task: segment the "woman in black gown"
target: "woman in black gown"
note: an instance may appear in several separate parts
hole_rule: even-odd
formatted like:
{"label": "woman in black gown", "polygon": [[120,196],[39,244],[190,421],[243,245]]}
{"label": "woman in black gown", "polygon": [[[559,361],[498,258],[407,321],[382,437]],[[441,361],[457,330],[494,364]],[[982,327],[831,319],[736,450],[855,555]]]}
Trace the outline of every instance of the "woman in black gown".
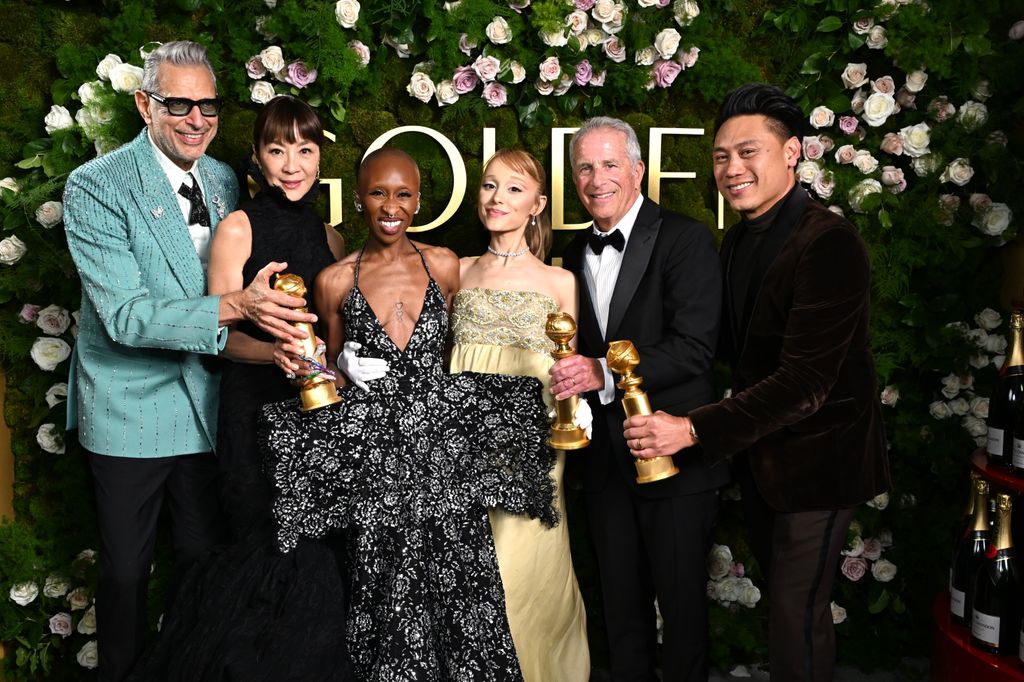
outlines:
{"label": "woman in black gown", "polygon": [[[270,509],[272,493],[257,442],[257,422],[263,405],[296,396],[297,390],[273,364],[274,341],[253,325],[243,321],[229,333],[222,373],[217,449],[222,499],[233,543],[208,556],[187,575],[163,623],[157,643],[136,669],[133,680],[232,680],[261,681],[348,680],[344,640],[344,595],[342,574],[331,548],[320,543],[306,543],[299,551],[284,557],[273,550]],[[283,95],[266,104],[256,120],[253,137],[254,160],[247,169],[260,191],[220,223],[212,242],[208,277],[210,294],[238,290],[270,261],[287,261],[289,273],[301,275],[311,290],[318,272],[344,255],[341,237],[318,216],[312,205],[317,193],[320,151],[325,135],[315,112],[303,102]],[[316,312],[311,295],[307,307]]]}
{"label": "woman in black gown", "polygon": [[[549,421],[536,378],[470,373],[447,375],[443,364],[450,300],[458,286],[459,261],[451,251],[411,241],[406,234],[419,204],[419,173],[414,161],[402,151],[384,148],[366,156],[359,170],[357,210],[362,211],[370,233],[365,247],[324,270],[317,280],[316,303],[327,334],[328,357],[335,357],[346,340],[360,343],[362,355],[388,361],[388,374],[368,384],[369,391],[350,385],[342,389],[343,402],[311,412],[299,413],[295,401],[270,405],[264,411],[266,445],[277,495],[274,504],[278,547],[286,552],[337,528],[347,528],[349,602],[347,641],[356,679],[367,682],[471,680],[501,682],[522,680],[507,621],[487,510],[491,506],[554,523],[552,467],[555,459],[546,442]],[[282,358],[283,369],[299,372],[301,368]]]}

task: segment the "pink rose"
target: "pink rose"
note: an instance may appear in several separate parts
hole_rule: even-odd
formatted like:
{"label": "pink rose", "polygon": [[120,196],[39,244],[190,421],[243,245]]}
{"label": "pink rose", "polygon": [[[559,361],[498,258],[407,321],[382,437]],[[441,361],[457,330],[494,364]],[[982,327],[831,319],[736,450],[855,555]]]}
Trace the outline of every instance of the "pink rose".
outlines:
{"label": "pink rose", "polygon": [[599,87],[603,86],[606,78],[607,72],[606,70],[602,70],[602,71],[598,73],[593,75],[589,83],[589,86],[594,87]]}
{"label": "pink rose", "polygon": [[853,112],[858,115],[862,113],[864,109],[864,105],[868,96],[865,95],[863,88],[856,91],[851,99],[851,107]]}
{"label": "pink rose", "polygon": [[891,76],[886,75],[871,82],[871,87],[874,92],[886,94],[894,94],[896,89],[894,81]]}
{"label": "pink rose", "polygon": [[811,160],[821,159],[825,152],[823,144],[818,136],[805,136],[803,140],[803,153],[805,158]]}
{"label": "pink rose", "polygon": [[839,129],[845,134],[850,135],[856,130],[858,123],[857,118],[852,116],[841,116],[839,119]]}
{"label": "pink rose", "polygon": [[953,104],[949,102],[947,96],[939,96],[932,100],[929,104],[927,109],[932,118],[938,122],[942,122],[947,120],[953,116],[956,112],[956,108]]}
{"label": "pink rose", "polygon": [[588,11],[593,7],[597,0],[575,0],[575,5],[576,9],[584,11]]}
{"label": "pink rose", "polygon": [[507,101],[507,91],[503,85],[495,81],[487,84],[483,89],[482,93],[482,97],[490,107],[499,107],[505,105]]}
{"label": "pink rose", "polygon": [[540,78],[546,81],[553,82],[560,79],[561,71],[561,67],[557,56],[550,56],[543,61],[539,66]]}
{"label": "pink rose", "polygon": [[575,83],[580,86],[587,85],[591,80],[593,76],[592,67],[588,60],[585,59],[577,65],[575,75]]}
{"label": "pink rose", "polygon": [[456,69],[452,78],[456,93],[462,95],[470,92],[476,87],[479,82],[479,78],[474,70],[471,66],[464,66]]}
{"label": "pink rose", "polygon": [[695,65],[698,59],[700,51],[700,47],[694,46],[687,50],[682,51],[678,54],[677,59],[684,68],[690,68]]}
{"label": "pink rose", "polygon": [[295,61],[287,65],[287,74],[284,80],[297,88],[301,89],[315,82],[317,75],[317,69],[310,70],[304,62],[300,61]]}
{"label": "pink rose", "polygon": [[484,83],[489,83],[495,79],[500,68],[500,60],[492,56],[484,56],[482,55],[477,57],[472,66],[473,69],[479,77]]}
{"label": "pink rose", "polygon": [[678,75],[682,70],[682,66],[677,62],[669,60],[660,60],[652,67],[652,75],[655,83],[658,87],[665,88],[670,87]]}
{"label": "pink rose", "polygon": [[857,582],[866,575],[868,565],[867,560],[861,557],[850,557],[845,557],[841,566],[841,573],[852,582]]}
{"label": "pink rose", "polygon": [[19,323],[28,324],[35,322],[38,316],[38,313],[41,308],[41,306],[33,304],[24,304],[19,313]]}
{"label": "pink rose", "polygon": [[66,612],[59,612],[51,617],[48,622],[50,632],[65,638],[72,634],[71,618],[70,614]]}
{"label": "pink rose", "polygon": [[897,133],[890,132],[884,136],[880,144],[880,150],[886,153],[896,156],[902,155],[903,151],[903,141]]}
{"label": "pink rose", "polygon": [[881,541],[877,538],[872,537],[865,540],[865,543],[863,556],[869,560],[874,561],[880,558],[882,553],[882,546]]}
{"label": "pink rose", "polygon": [[742,578],[745,574],[745,569],[744,564],[740,563],[734,563],[730,569],[730,575]]}
{"label": "pink rose", "polygon": [[259,79],[267,74],[267,70],[262,61],[260,55],[255,55],[249,59],[245,66],[248,76],[253,79]]}
{"label": "pink rose", "polygon": [[851,164],[856,154],[855,148],[851,145],[842,145],[836,150],[835,157],[836,161],[841,164]]}

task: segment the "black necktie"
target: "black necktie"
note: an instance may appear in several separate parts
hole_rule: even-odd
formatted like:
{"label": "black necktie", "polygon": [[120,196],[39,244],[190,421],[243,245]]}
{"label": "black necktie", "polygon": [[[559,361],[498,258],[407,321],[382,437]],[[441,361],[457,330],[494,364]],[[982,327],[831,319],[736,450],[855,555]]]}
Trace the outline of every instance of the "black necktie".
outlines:
{"label": "black necktie", "polygon": [[610,246],[621,252],[624,248],[625,238],[620,230],[616,229],[607,235],[602,235],[592,232],[588,236],[588,243],[591,249],[595,254],[600,255],[606,246]]}
{"label": "black necktie", "polygon": [[190,201],[190,208],[188,220],[188,224],[195,224],[210,228],[210,217],[202,193],[195,178],[192,173],[188,173],[188,177],[193,181],[191,185],[186,181],[184,181],[178,191],[180,195],[184,197]]}

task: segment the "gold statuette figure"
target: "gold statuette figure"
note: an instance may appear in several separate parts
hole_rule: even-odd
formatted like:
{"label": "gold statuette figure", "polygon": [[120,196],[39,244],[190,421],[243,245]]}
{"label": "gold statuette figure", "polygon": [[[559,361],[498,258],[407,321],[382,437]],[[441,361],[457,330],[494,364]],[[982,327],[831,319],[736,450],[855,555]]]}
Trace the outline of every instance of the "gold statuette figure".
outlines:
{"label": "gold statuette figure", "polygon": [[[626,392],[621,401],[627,418],[637,415],[649,415],[653,413],[647,394],[639,388],[644,379],[632,372],[639,363],[639,354],[630,340],[619,340],[610,342],[606,358],[608,366],[612,371],[621,376],[620,381],[615,385]],[[641,483],[648,483],[671,477],[679,473],[670,455],[651,458],[636,458],[634,462],[637,473],[636,482]]]}
{"label": "gold statuette figure", "polygon": [[[306,338],[302,339],[302,359],[309,363],[314,371],[305,380],[300,390],[300,395],[303,411],[314,410],[340,401],[332,375],[327,371],[324,348],[317,346],[316,336],[312,325],[306,322],[295,322],[293,326],[306,332]],[[296,297],[305,297],[307,291],[302,277],[292,274],[279,275],[274,285],[275,290]],[[301,312],[308,312],[306,307],[297,309]]]}
{"label": "gold statuette figure", "polygon": [[[556,401],[555,419],[550,428],[549,443],[553,448],[564,450],[573,450],[583,448],[590,443],[585,431],[574,423],[574,418],[579,402],[579,397],[574,395],[562,400]],[[576,354],[574,350],[568,342],[576,335],[576,323],[569,313],[560,312],[549,314],[545,329],[546,334],[556,345],[556,349],[550,353],[557,360]]]}

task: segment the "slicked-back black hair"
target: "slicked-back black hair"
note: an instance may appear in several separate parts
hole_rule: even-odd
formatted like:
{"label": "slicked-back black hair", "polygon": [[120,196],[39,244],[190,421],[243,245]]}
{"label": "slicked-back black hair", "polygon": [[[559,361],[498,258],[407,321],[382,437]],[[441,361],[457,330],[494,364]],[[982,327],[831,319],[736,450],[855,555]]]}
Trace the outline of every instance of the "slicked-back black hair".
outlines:
{"label": "slicked-back black hair", "polygon": [[744,115],[764,115],[768,120],[769,127],[784,139],[794,136],[802,142],[804,114],[794,100],[777,87],[759,83],[748,83],[737,88],[728,94],[720,109],[715,125],[716,134],[723,124],[732,117]]}

